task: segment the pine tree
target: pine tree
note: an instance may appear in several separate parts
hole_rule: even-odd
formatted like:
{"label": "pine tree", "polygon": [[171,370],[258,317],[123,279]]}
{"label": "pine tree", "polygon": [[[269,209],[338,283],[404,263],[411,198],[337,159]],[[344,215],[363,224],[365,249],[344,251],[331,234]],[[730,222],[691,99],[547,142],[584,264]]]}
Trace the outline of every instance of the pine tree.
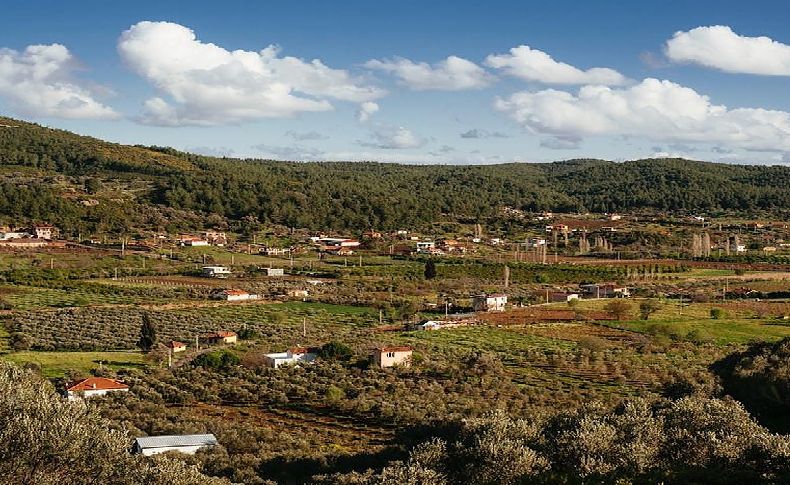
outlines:
{"label": "pine tree", "polygon": [[140,338],[136,345],[145,352],[149,351],[153,348],[157,341],[156,328],[149,314],[145,313],[143,316],[140,334]]}

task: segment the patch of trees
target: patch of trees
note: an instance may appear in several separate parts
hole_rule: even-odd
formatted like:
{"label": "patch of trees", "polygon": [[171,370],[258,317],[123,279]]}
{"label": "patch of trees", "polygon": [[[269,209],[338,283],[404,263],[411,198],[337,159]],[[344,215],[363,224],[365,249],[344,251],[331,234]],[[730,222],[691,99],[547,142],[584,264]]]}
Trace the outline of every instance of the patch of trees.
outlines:
{"label": "patch of trees", "polygon": [[721,378],[724,391],[740,401],[764,424],[777,431],[786,432],[790,431],[790,337],[774,343],[757,343],[750,346],[747,350],[730,355],[713,365],[713,369]]}

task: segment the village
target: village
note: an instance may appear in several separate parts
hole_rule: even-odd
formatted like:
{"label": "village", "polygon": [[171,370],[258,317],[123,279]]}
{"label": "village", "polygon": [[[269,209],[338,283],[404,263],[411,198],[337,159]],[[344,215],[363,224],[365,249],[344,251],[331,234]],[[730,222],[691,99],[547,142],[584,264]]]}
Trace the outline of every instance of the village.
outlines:
{"label": "village", "polygon": [[[324,441],[343,414],[352,413],[368,429],[386,430],[390,421],[424,419],[433,412],[414,408],[439,397],[431,394],[408,394],[443,375],[474,372],[484,364],[509,385],[497,391],[487,383],[478,392],[524,393],[553,386],[559,402],[576,395],[609,400],[633,392],[658,392],[667,380],[697,374],[724,349],[752,339],[789,337],[790,297],[790,230],[785,222],[692,216],[671,218],[660,214],[530,214],[505,208],[501,213],[510,230],[457,224],[431,232],[407,230],[321,233],[277,227],[249,235],[218,229],[176,233],[104,234],[65,234],[51,224],[0,227],[0,268],[6,276],[0,288],[4,327],[2,358],[34,368],[55,383],[65,399],[129,406],[181,376],[203,372],[274,388],[266,398],[217,388],[210,391],[177,391],[178,401],[194,404],[161,412],[201,423],[184,428],[140,423],[129,452],[149,456],[173,451],[191,455],[229,446],[227,427],[238,406],[255,408],[261,419],[330,420],[311,432]],[[349,381],[365,378],[400,388],[400,406],[383,413],[364,409],[363,399],[385,406],[382,391],[360,392]],[[475,393],[462,397],[449,390],[454,407],[471,406]],[[692,350],[695,357],[679,368],[671,364],[675,354]],[[175,399],[157,390],[152,406]],[[385,447],[366,438],[352,446]],[[196,414],[209,404],[214,408],[210,417]]]}

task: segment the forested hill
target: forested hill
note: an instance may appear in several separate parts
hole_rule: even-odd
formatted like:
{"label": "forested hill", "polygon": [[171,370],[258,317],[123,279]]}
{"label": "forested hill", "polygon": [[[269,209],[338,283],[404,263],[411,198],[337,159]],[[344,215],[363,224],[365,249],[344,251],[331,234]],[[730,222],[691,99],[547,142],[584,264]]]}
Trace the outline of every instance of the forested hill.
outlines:
{"label": "forested hill", "polygon": [[[366,162],[309,163],[208,157],[184,153],[168,148],[119,145],[0,116],[0,166],[3,176],[0,186],[0,217],[43,217],[67,225],[109,216],[94,214],[98,209],[65,202],[46,177],[58,174],[73,182],[95,177],[106,183],[114,179],[146,181],[150,189],[137,194],[136,204],[154,204],[161,210],[182,210],[225,217],[236,221],[251,215],[262,221],[295,227],[348,229],[420,227],[445,215],[465,219],[475,219],[492,215],[503,205],[531,211],[622,211],[645,209],[700,211],[723,209],[741,211],[760,210],[781,211],[790,209],[790,168],[779,166],[751,166],[719,164],[676,159],[649,159],[617,163],[599,160],[574,160],[544,164],[458,165],[407,165]],[[20,173],[26,176],[23,186],[13,181]]]}

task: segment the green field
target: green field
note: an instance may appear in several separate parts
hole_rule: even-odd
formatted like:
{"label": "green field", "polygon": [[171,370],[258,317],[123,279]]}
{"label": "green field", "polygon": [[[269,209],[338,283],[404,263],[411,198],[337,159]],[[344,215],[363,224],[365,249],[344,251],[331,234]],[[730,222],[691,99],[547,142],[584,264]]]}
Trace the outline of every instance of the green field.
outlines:
{"label": "green field", "polygon": [[70,371],[86,375],[93,369],[99,368],[100,362],[105,367],[116,369],[132,367],[139,367],[144,365],[143,354],[139,352],[30,352],[26,351],[3,354],[0,358],[19,364],[31,363],[40,367],[43,377],[54,378],[64,377]]}

